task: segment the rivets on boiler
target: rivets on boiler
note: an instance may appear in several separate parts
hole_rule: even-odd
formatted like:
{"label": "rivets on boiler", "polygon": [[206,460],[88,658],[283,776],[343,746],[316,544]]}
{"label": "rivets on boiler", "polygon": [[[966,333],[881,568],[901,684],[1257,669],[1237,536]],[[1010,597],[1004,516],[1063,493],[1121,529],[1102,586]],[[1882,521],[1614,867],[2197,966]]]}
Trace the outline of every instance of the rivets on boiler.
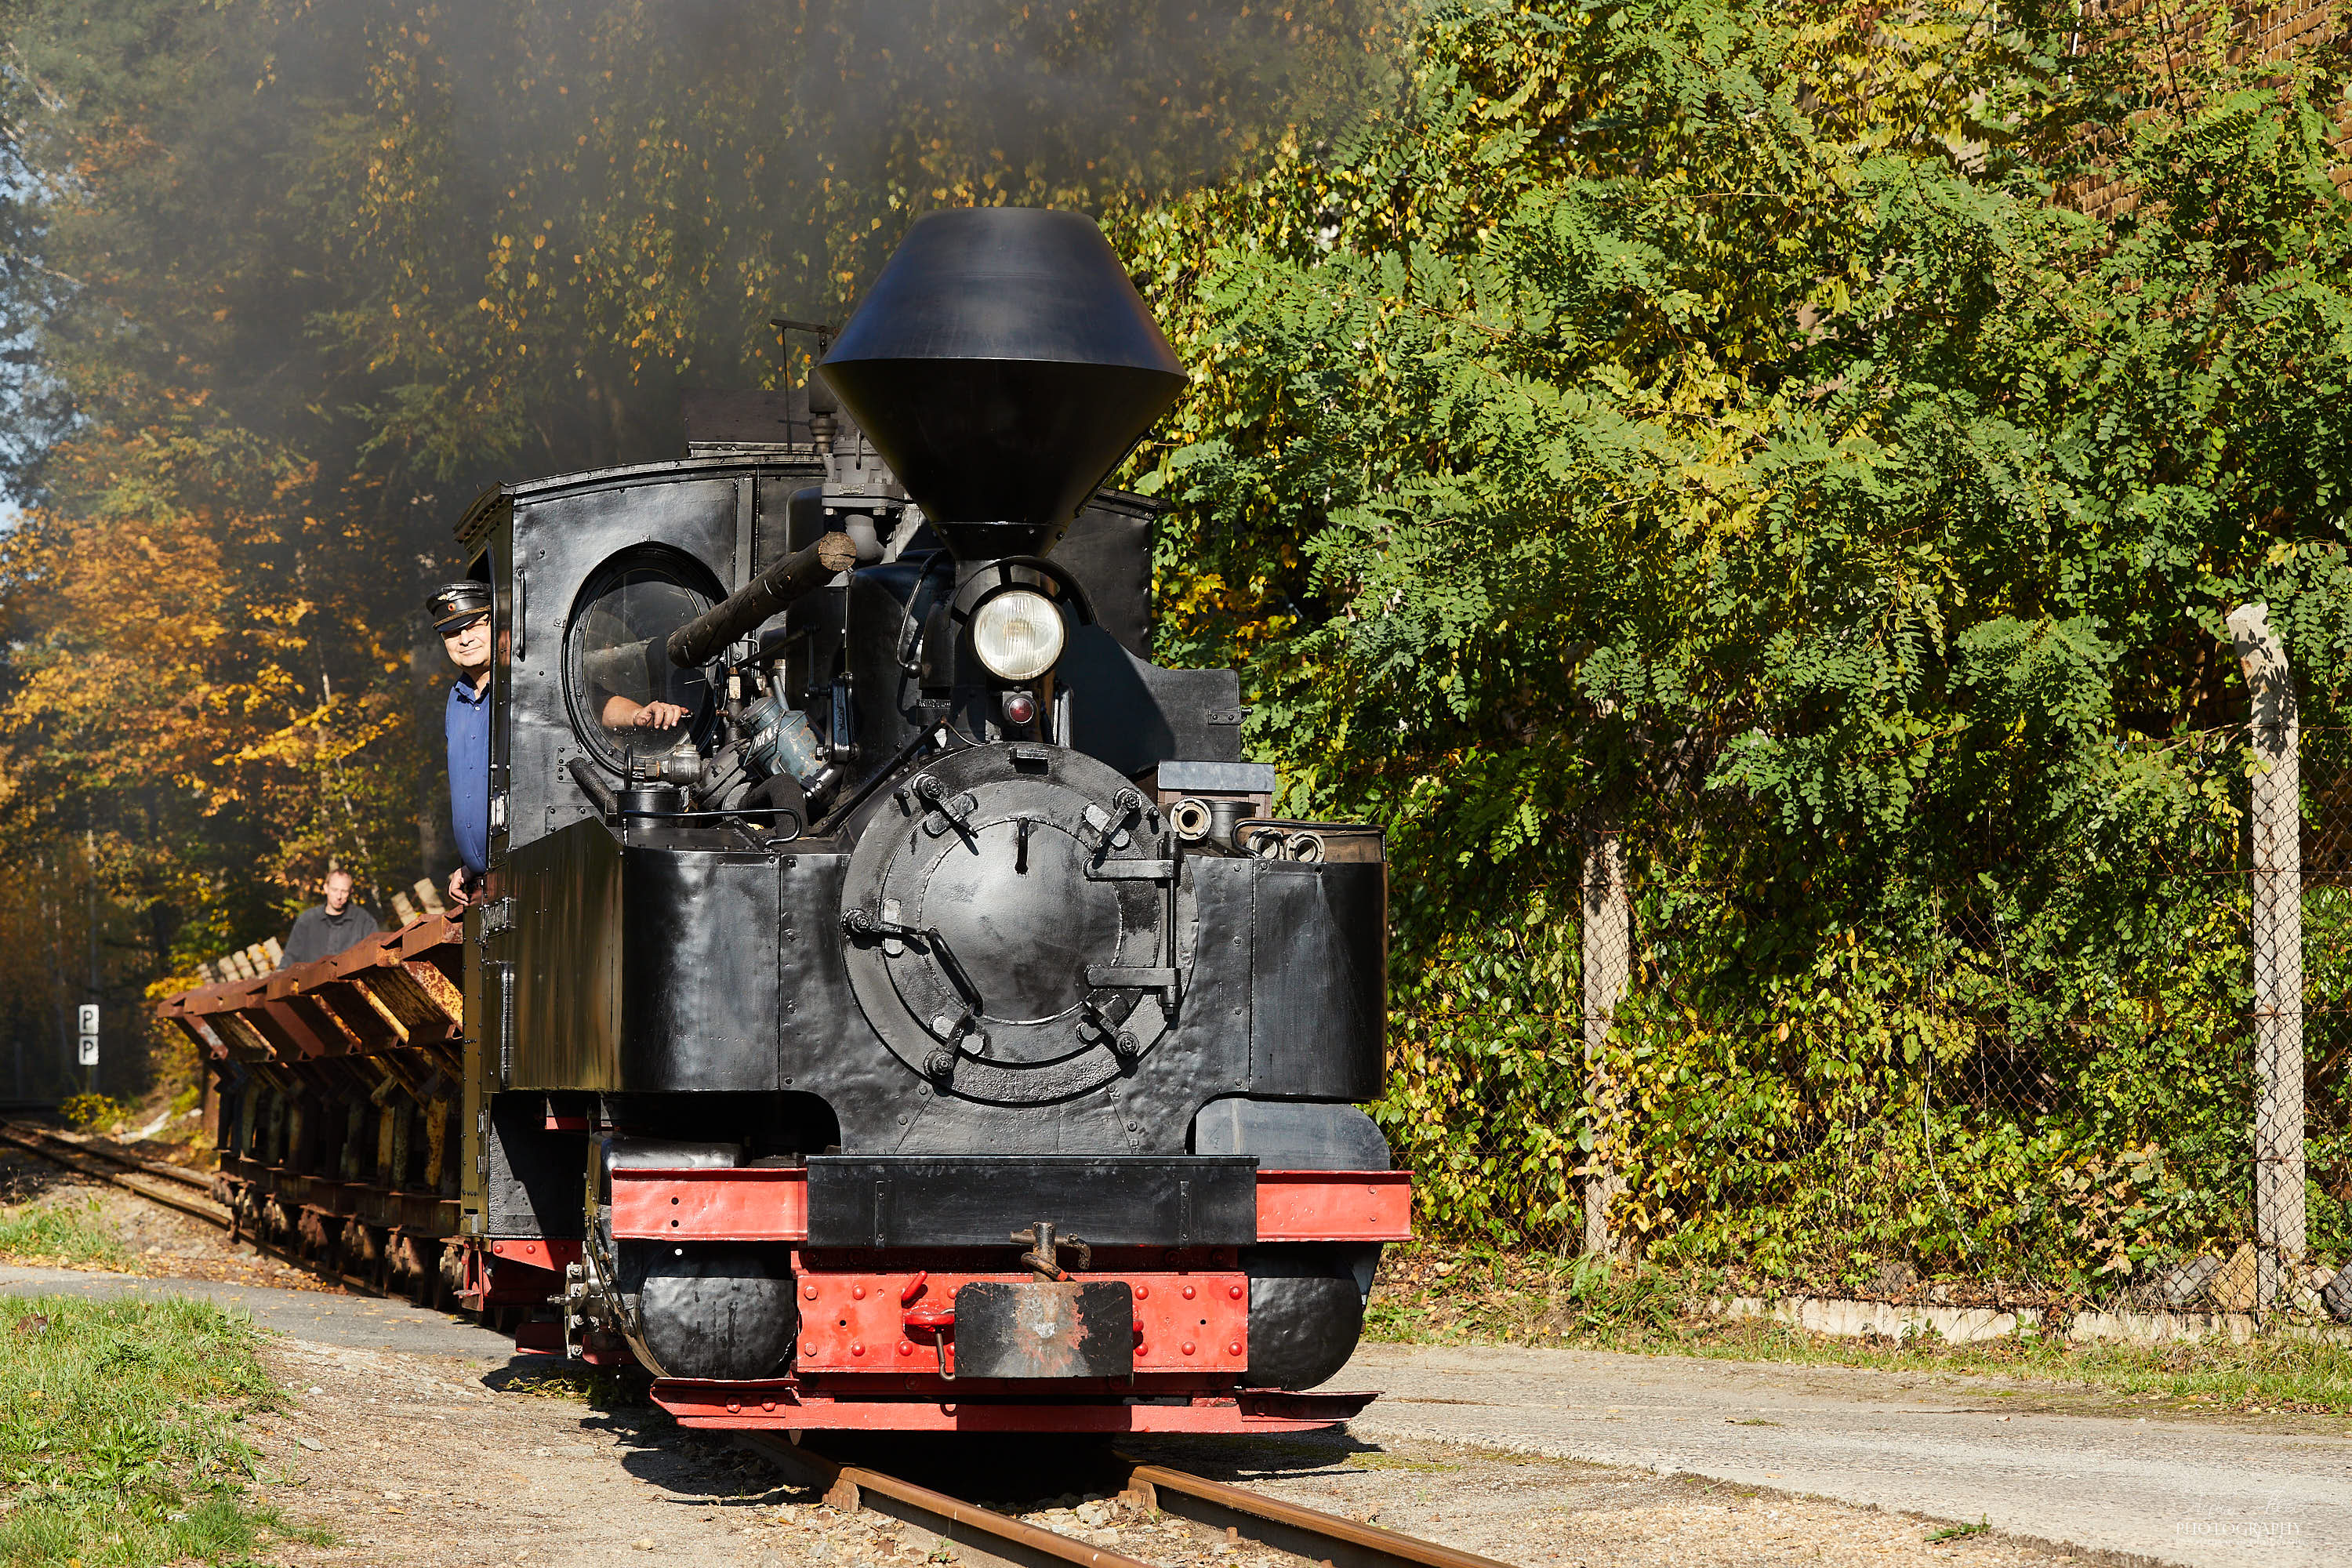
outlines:
{"label": "rivets on boiler", "polygon": [[1229,1343],[1227,1352],[1230,1357],[1238,1359],[1243,1353],[1243,1348],[1240,1342],[1235,1341]]}
{"label": "rivets on boiler", "polygon": [[813,1283],[808,1283],[803,1286],[803,1293],[805,1299],[813,1300],[816,1299],[818,1292],[818,1287]]}
{"label": "rivets on boiler", "polygon": [[1150,1293],[1148,1286],[1140,1282],[1134,1284],[1133,1290],[1135,1298],[1139,1300],[1148,1299]]}
{"label": "rivets on boiler", "polygon": [[865,1348],[862,1343],[854,1342],[850,1347],[850,1352],[853,1357],[862,1357],[865,1353]]}
{"label": "rivets on boiler", "polygon": [[862,1283],[853,1286],[851,1293],[854,1300],[864,1300],[866,1293],[866,1289]]}
{"label": "rivets on boiler", "polygon": [[1195,1296],[1195,1288],[1190,1284],[1183,1286],[1181,1293],[1185,1300],[1192,1300]]}
{"label": "rivets on boiler", "polygon": [[1194,1355],[1196,1347],[1192,1342],[1184,1342],[1181,1348],[1182,1355],[1189,1357]]}
{"label": "rivets on boiler", "polygon": [[1229,1287],[1228,1293],[1230,1299],[1236,1300],[1242,1300],[1244,1294],[1244,1288],[1237,1284]]}

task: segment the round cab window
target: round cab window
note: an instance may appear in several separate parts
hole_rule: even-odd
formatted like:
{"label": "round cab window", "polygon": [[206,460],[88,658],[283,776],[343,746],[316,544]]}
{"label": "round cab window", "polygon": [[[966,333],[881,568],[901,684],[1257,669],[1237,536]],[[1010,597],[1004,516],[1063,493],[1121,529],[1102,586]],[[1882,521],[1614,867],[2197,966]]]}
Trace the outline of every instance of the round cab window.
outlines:
{"label": "round cab window", "polygon": [[572,618],[568,637],[567,682],[574,726],[605,762],[625,773],[633,761],[698,745],[714,705],[712,692],[699,669],[680,669],[670,662],[666,647],[668,635],[709,608],[717,600],[707,574],[688,560],[663,552],[633,552],[606,564],[585,585]]}

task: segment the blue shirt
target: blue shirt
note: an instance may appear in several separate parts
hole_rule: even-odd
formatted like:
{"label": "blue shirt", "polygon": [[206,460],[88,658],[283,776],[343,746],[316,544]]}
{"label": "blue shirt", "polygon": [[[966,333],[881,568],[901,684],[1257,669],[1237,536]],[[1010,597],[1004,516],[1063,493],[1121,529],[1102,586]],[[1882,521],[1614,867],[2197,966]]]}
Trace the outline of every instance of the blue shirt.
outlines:
{"label": "blue shirt", "polygon": [[489,720],[488,682],[478,689],[462,677],[454,684],[447,701],[445,722],[453,832],[461,859],[467,869],[478,875],[486,870],[489,824]]}

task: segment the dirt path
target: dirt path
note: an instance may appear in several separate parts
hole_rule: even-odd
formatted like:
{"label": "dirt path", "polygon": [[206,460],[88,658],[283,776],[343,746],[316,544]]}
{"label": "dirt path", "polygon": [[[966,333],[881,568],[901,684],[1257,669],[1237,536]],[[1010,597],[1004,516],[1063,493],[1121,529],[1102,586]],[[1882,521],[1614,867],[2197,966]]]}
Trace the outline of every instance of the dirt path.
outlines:
{"label": "dirt path", "polygon": [[1994,1529],[2130,1557],[2214,1568],[2314,1568],[2352,1561],[2352,1423],[2302,1416],[2258,1423],[2136,1416],[2046,1385],[1835,1368],[1563,1351],[1366,1346],[1336,1383],[1388,1391],[1353,1426],[1359,1436],[1386,1447],[1411,1441],[1446,1443],[1622,1467],[1961,1521],[1989,1520]]}
{"label": "dirt path", "polygon": [[[1155,1451],[1168,1461],[1530,1568],[1948,1562],[2006,1566],[2055,1561],[2052,1540],[2116,1560],[2271,1568],[2352,1561],[2352,1440],[2328,1423],[2269,1423],[2252,1430],[2076,1408],[2059,1392],[1853,1371],[1552,1351],[1468,1351],[1369,1346],[1338,1382],[1388,1390],[1348,1436],[1167,1443]],[[561,1369],[451,1316],[320,1288],[194,1222],[57,1173],[16,1172],[47,1202],[97,1203],[151,1277],[0,1267],[0,1290],[180,1290],[241,1306],[284,1336],[269,1352],[293,1403],[256,1430],[271,1465],[263,1490],[293,1517],[333,1531],[337,1543],[278,1555],[302,1564],[916,1564],[934,1547],[915,1532],[828,1510],[732,1448],[688,1436],[648,1406],[600,1409],[562,1393]],[[1066,1462],[1015,1447],[987,1500],[1148,1560],[1185,1567],[1299,1568],[1076,1492]],[[1996,1532],[1931,1543],[1937,1523],[1983,1519]]]}
{"label": "dirt path", "polygon": [[[298,1393],[292,1408],[258,1436],[275,1468],[267,1495],[294,1517],[337,1531],[337,1545],[294,1551],[289,1563],[593,1565],[667,1562],[770,1568],[847,1564],[906,1567],[943,1561],[930,1537],[869,1514],[845,1514],[783,1483],[769,1468],[723,1445],[685,1433],[646,1407],[599,1410],[562,1394],[562,1371],[520,1363],[487,1373],[464,1361],[283,1341],[272,1360]],[[1741,1568],[1762,1564],[1939,1563],[2015,1568],[2063,1560],[2063,1553],[1991,1535],[1931,1542],[1937,1526],[1916,1519],[1724,1484],[1404,1439],[1373,1442],[1339,1433],[1327,1437],[1166,1442],[1152,1456],[1324,1509],[1433,1538],[1525,1568]],[[1304,1568],[1296,1559],[1241,1547],[1173,1520],[1146,1516],[1097,1493],[1050,1491],[1083,1474],[1069,1456],[1037,1445],[974,1463],[972,1448],[937,1446],[877,1457],[919,1479],[1101,1545],[1174,1568]]]}
{"label": "dirt path", "polygon": [[[339,1543],[286,1554],[289,1564],[592,1564],[668,1563],[769,1568],[853,1564],[910,1568],[945,1561],[929,1536],[870,1514],[836,1511],[741,1453],[681,1432],[646,1409],[602,1411],[531,1388],[533,1379],[401,1353],[288,1343],[273,1358],[299,1392],[293,1408],[257,1435],[274,1467],[266,1495],[295,1518],[335,1531]],[[1315,1506],[1428,1536],[1526,1568],[1748,1568],[1748,1564],[1948,1563],[1980,1568],[2026,1568],[2063,1559],[2033,1545],[1980,1536],[1932,1544],[1933,1525],[1896,1515],[1757,1493],[1753,1489],[1413,1442],[1368,1444],[1339,1436],[1165,1445],[1160,1456]],[[1304,1568],[1297,1560],[1244,1547],[1166,1517],[1149,1517],[1095,1493],[1048,1493],[1076,1475],[1064,1455],[1041,1453],[1034,1467],[1001,1454],[978,1501],[1170,1568]],[[901,1468],[933,1485],[947,1480],[935,1458]]]}
{"label": "dirt path", "polygon": [[1932,1542],[1941,1525],[1917,1519],[1727,1484],[1402,1438],[1371,1440],[1359,1434],[1278,1440],[1170,1443],[1154,1450],[1197,1473],[1528,1568],[1738,1568],[1771,1564],[1955,1563],[1979,1568],[2015,1568],[2068,1561],[2066,1553],[1985,1533]]}
{"label": "dirt path", "polygon": [[255,1439],[269,1458],[262,1494],[293,1519],[333,1531],[335,1545],[279,1550],[271,1559],[292,1564],[356,1563],[464,1568],[488,1563],[585,1564],[663,1563],[695,1565],[761,1564],[771,1555],[743,1532],[764,1533],[756,1498],[774,1479],[728,1447],[693,1440],[649,1407],[606,1413],[566,1394],[536,1367],[487,1372],[467,1360],[287,1340],[267,1358],[296,1394],[283,1415],[256,1422]]}
{"label": "dirt path", "polygon": [[[579,1565],[667,1563],[745,1568],[915,1567],[933,1558],[933,1541],[868,1514],[845,1515],[783,1484],[772,1470],[726,1445],[685,1433],[650,1406],[594,1407],[580,1373],[540,1358],[509,1358],[497,1338],[439,1315],[352,1297],[190,1282],[188,1292],[231,1300],[289,1331],[265,1353],[290,1399],[250,1429],[266,1459],[257,1493],[295,1521],[331,1531],[332,1543],[279,1548],[268,1560],[289,1565]],[[1866,1509],[1791,1500],[1752,1489],[1398,1437],[1371,1440],[1342,1433],[1318,1437],[1171,1441],[1146,1451],[1173,1463],[1532,1568],[1947,1562],[1998,1568],[2048,1563],[2053,1555],[2031,1545],[1984,1536],[1931,1544],[1931,1523]],[[1024,1517],[1171,1568],[1305,1568],[1066,1487],[1086,1484],[1067,1456],[1019,1441],[990,1443],[990,1472],[977,1473],[971,1447],[877,1457],[918,1473]],[[173,1281],[0,1268],[0,1289],[172,1289]]]}

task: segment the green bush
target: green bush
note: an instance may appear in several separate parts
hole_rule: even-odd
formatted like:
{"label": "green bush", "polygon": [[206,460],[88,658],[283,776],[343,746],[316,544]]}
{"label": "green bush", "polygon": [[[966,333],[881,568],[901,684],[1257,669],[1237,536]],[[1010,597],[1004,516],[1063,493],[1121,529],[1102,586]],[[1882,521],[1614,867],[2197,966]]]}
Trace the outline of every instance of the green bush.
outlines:
{"label": "green bush", "polygon": [[61,1112],[74,1128],[85,1131],[122,1121],[132,1114],[134,1108],[97,1092],[83,1092],[68,1097],[60,1106]]}
{"label": "green bush", "polygon": [[[2221,632],[2233,605],[2263,601],[2299,671],[2307,742],[2340,745],[2352,665],[2352,204],[2329,180],[2340,85],[2331,53],[2236,64],[2211,21],[2080,16],[2077,8],[1633,0],[1598,5],[1454,0],[1424,14],[1410,88],[1328,145],[1290,144],[1256,177],[1116,217],[1114,227],[1195,375],[1136,484],[1178,502],[1159,540],[1162,657],[1246,668],[1250,745],[1285,765],[1285,814],[1378,819],[1393,864],[1391,1084],[1379,1112],[1437,1233],[1545,1249],[1572,1245],[1580,1176],[1603,1163],[1626,1179],[1615,1218],[1653,1254],[1850,1288],[1895,1267],[2087,1291],[2245,1234],[2251,1175],[2243,834],[2245,694]],[[1632,985],[1586,1093],[1576,905],[1584,831],[1617,828],[1638,883]],[[2314,1238],[2324,1250],[2345,1236],[2341,1053],[2315,1027]],[[2312,996],[2345,997],[2345,917],[2314,897]],[[2352,782],[2341,762],[2305,764],[2315,827]],[[2112,182],[2137,199],[2094,216],[2062,195]]]}

